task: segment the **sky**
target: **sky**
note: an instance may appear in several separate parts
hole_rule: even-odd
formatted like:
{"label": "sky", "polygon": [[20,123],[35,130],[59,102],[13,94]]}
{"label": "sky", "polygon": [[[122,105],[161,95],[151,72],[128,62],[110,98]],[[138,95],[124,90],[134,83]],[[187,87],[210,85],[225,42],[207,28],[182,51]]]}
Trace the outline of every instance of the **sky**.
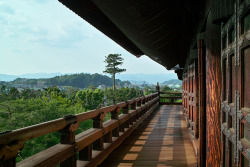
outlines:
{"label": "sky", "polygon": [[173,73],[173,71],[167,71],[164,67],[145,56],[138,58],[128,52],[96,29],[66,7],[56,0],[0,0],[0,74],[20,75],[26,73],[54,73],[58,72],[63,73],[102,73],[105,68],[104,58],[109,54],[117,53],[122,54],[124,61],[122,68],[128,69],[125,73],[130,74],[140,73],[153,74],[166,74]]}

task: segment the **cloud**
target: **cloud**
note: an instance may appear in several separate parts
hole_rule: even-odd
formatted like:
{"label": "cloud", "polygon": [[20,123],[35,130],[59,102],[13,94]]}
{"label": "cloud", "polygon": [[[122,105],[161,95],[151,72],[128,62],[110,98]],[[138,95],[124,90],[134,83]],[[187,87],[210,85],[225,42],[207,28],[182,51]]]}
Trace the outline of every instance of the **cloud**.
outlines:
{"label": "cloud", "polygon": [[4,3],[0,3],[0,13],[11,14],[15,14],[14,10],[9,6],[8,5]]}
{"label": "cloud", "polygon": [[46,3],[52,0],[30,0],[30,2],[37,3]]}
{"label": "cloud", "polygon": [[1,24],[6,25],[8,23],[6,19],[4,17],[0,16],[0,22]]}
{"label": "cloud", "polygon": [[65,49],[71,48],[77,46],[78,43],[81,43],[82,40],[90,38],[87,36],[83,35],[81,31],[77,28],[73,27],[69,27],[67,28],[62,28],[62,30],[61,35],[53,38],[50,38],[50,36],[48,32],[44,31],[44,33],[45,34],[41,35],[43,33],[38,33],[38,36],[35,37],[35,39],[29,40],[29,42],[34,43],[41,44],[50,47],[54,47],[58,48]]}

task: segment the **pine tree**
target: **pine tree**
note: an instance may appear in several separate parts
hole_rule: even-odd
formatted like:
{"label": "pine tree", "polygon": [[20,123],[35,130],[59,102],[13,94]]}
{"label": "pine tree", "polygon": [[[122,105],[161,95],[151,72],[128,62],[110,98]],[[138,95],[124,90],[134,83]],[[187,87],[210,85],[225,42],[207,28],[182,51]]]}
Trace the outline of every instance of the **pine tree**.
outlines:
{"label": "pine tree", "polygon": [[119,73],[125,72],[126,70],[127,69],[122,69],[117,66],[119,66],[123,64],[123,60],[124,60],[121,56],[121,54],[110,54],[107,56],[105,56],[105,61],[103,62],[107,63],[105,71],[102,72],[107,73],[111,75],[112,75],[113,81],[113,102],[115,105],[115,75]]}

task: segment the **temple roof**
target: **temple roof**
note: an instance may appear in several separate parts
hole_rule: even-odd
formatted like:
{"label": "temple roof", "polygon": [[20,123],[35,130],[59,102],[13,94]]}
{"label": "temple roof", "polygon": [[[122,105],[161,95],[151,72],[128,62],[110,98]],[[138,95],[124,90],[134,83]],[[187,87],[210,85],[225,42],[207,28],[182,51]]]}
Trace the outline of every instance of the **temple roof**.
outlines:
{"label": "temple roof", "polygon": [[174,68],[183,68],[186,60],[190,52],[190,46],[193,38],[197,31],[198,23],[202,16],[201,16],[200,11],[202,4],[200,0],[158,0],[154,1],[150,0],[125,0],[127,1],[109,0],[102,1],[94,0],[58,0],[82,18],[102,32],[121,46],[134,55],[138,57],[145,54],[153,60],[166,67],[168,70]]}

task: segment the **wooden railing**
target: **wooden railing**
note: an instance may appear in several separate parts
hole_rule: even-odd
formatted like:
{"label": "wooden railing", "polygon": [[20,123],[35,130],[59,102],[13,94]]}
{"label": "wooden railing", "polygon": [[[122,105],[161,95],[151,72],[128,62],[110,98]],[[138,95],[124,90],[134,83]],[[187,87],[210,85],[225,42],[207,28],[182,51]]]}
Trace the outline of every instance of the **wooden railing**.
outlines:
{"label": "wooden railing", "polygon": [[182,101],[180,102],[176,102],[176,100],[181,100],[182,98],[182,93],[170,92],[159,92],[160,95],[162,94],[163,95],[167,95],[165,96],[160,96],[160,98],[161,99],[170,99],[168,100],[170,101],[166,102],[160,100],[160,106],[161,105],[167,105],[165,104],[170,105],[182,105]]}
{"label": "wooden railing", "polygon": [[[15,166],[20,166],[24,167],[33,166],[55,166],[59,164],[64,167],[87,166],[96,166],[99,164],[117,147],[156,109],[159,105],[159,93],[156,93],[143,97],[120,103],[116,105],[110,106],[75,115],[71,115],[55,120],[27,127],[10,132],[0,133],[0,167],[6,166],[10,167]],[[60,143],[36,154],[16,164],[16,157],[19,151],[25,147],[25,141],[26,141],[58,131],[60,134]],[[78,128],[80,123],[88,119],[93,119],[93,128],[87,130],[75,136],[75,132]],[[102,123],[106,113],[111,113],[111,119]],[[122,114],[118,115],[121,110]]]}

